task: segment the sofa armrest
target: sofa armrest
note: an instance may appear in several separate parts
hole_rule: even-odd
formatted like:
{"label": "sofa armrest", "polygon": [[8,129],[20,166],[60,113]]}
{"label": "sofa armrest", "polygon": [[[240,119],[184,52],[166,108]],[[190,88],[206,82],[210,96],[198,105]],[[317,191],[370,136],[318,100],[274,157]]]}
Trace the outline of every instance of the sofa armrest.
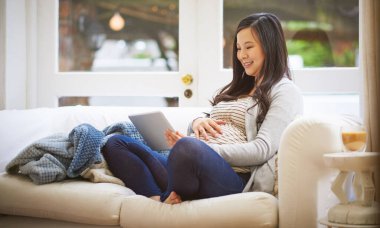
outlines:
{"label": "sofa armrest", "polygon": [[323,154],[341,151],[340,127],[343,120],[339,117],[301,117],[290,124],[284,132],[282,136],[278,155],[279,199],[279,223],[281,228],[294,227],[305,227],[312,228],[318,226],[317,220],[322,217],[326,216],[329,208],[339,202],[330,189],[331,183],[337,174],[337,170],[325,167],[323,160]]}

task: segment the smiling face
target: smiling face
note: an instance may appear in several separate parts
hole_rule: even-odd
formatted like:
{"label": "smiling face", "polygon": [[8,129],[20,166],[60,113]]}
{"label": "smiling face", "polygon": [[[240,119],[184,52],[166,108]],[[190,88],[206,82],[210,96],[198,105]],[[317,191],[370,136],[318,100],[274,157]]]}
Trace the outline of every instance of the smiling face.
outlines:
{"label": "smiling face", "polygon": [[257,38],[253,34],[252,30],[250,27],[243,29],[237,33],[237,57],[240,62],[245,70],[245,74],[252,76],[258,76],[263,65],[265,58],[264,52],[261,44]]}

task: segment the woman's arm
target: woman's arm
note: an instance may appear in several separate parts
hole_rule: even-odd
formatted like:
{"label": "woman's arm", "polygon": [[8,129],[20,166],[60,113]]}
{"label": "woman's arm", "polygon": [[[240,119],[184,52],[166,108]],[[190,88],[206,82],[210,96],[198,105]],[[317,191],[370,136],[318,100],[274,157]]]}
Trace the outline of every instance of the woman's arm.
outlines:
{"label": "woman's arm", "polygon": [[[213,144],[209,145],[230,164],[234,166],[249,166],[262,164],[271,158],[277,151],[282,133],[291,121],[295,119],[296,116],[302,113],[303,106],[302,103],[302,97],[296,86],[291,83],[281,83],[281,82],[272,89],[271,96],[272,101],[269,109],[256,137],[247,143],[235,144],[227,144],[221,145]],[[249,139],[249,131],[252,131],[253,126],[251,129],[246,129],[248,141]],[[251,115],[247,115],[247,117],[256,118]],[[255,121],[249,121],[254,124],[255,124]]]}

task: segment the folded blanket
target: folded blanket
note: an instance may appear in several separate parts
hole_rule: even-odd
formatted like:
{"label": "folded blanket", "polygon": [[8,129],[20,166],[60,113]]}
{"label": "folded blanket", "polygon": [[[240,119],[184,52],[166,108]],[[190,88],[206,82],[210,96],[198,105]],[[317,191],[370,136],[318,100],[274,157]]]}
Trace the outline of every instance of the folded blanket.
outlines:
{"label": "folded blanket", "polygon": [[129,136],[146,144],[146,143],[131,122],[120,122],[107,127],[103,131],[99,131],[89,124],[82,124],[74,128],[67,136],[63,134],[55,134],[39,140],[33,143],[20,152],[14,159],[10,161],[6,167],[7,173],[20,173],[28,176],[37,184],[43,184],[57,181],[61,181],[67,177],[72,178],[78,177],[81,173],[93,165],[104,161],[101,151],[102,146],[107,142],[108,138],[115,134],[124,134]]}
{"label": "folded blanket", "polygon": [[100,163],[103,159],[101,152],[101,147],[102,141],[105,136],[103,132],[99,131],[90,125],[88,124],[81,124],[73,129],[69,135],[69,142],[71,142],[73,146],[74,151],[72,160],[67,170],[67,175],[73,178],[79,176],[81,172],[91,165],[95,163]]}
{"label": "folded blanket", "polygon": [[97,183],[110,183],[117,184],[123,186],[125,186],[124,182],[122,181],[118,178],[114,177],[112,173],[108,168],[107,164],[104,160],[102,163],[96,164],[91,165],[90,167],[85,170],[80,174],[83,178],[87,179],[92,182]]}

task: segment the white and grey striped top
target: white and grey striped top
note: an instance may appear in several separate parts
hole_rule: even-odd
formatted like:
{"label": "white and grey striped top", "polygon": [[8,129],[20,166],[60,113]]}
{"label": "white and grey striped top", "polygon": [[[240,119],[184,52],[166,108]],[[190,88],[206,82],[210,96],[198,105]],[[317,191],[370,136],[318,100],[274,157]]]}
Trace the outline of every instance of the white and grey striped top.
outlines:
{"label": "white and grey striped top", "polygon": [[[245,115],[245,122],[247,139],[247,143],[219,144],[208,144],[211,148],[228,162],[231,166],[250,167],[251,172],[251,176],[243,191],[259,191],[273,193],[273,188],[275,181],[275,174],[274,176],[276,154],[279,148],[280,140],[281,136],[286,128],[294,119],[298,115],[302,114],[303,106],[302,96],[298,87],[288,78],[284,77],[281,81],[276,84],[271,88],[269,96],[270,103],[269,108],[264,120],[259,129],[257,129],[256,122],[259,110],[257,106],[247,111]],[[254,100],[250,99],[249,107],[255,104]]]}
{"label": "white and grey striped top", "polygon": [[[225,124],[220,125],[222,132],[222,134],[217,137],[213,137],[212,135],[208,134],[209,140],[205,143],[218,144],[226,144],[243,143],[247,142],[247,139],[245,125],[245,117],[248,107],[249,102],[253,97],[245,97],[237,100],[227,102],[223,101],[214,106],[210,114],[210,118],[217,120],[221,120],[225,121]],[[245,167],[231,167],[237,172],[250,172],[250,169]],[[201,140],[205,139],[201,137]]]}
{"label": "white and grey striped top", "polygon": [[237,100],[224,102],[226,101],[219,102],[216,106],[214,106],[210,114],[210,118],[217,120],[222,120],[226,122],[220,126],[222,130],[222,134],[217,137],[213,137],[212,135],[208,135],[209,139],[206,143],[223,144],[227,144],[247,142],[245,127],[245,114],[247,110],[247,105],[251,97],[245,97]]}

